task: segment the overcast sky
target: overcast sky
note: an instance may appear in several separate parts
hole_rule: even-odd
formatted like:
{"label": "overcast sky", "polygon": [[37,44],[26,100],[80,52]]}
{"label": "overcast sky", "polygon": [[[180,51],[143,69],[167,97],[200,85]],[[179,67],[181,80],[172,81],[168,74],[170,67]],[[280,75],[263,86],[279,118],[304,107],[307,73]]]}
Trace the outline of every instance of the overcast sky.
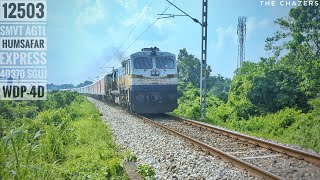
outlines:
{"label": "overcast sky", "polygon": [[[178,17],[167,19],[160,19],[129,48],[130,44],[157,19],[157,15],[163,12],[169,4],[164,0],[55,0],[48,2],[48,25],[47,29],[48,39],[48,82],[57,84],[68,83],[76,84],[99,76],[112,69],[103,67],[119,67],[121,61],[120,54],[126,57],[144,47],[158,46],[161,50],[178,54],[180,48],[186,48],[188,52],[193,54],[200,59],[201,41],[201,26],[186,17]],[[213,74],[220,74],[231,79],[237,66],[237,21],[239,16],[247,16],[246,60],[257,62],[260,57],[270,56],[264,51],[265,39],[271,36],[277,29],[273,22],[276,19],[287,15],[291,7],[283,7],[278,4],[274,7],[262,6],[259,0],[209,0],[208,33],[208,64],[213,68]],[[198,0],[174,0],[176,5],[197,19],[201,20],[202,1]],[[180,14],[172,5],[165,13]],[[133,32],[128,36],[135,24],[136,26]],[[137,23],[142,16],[142,19]]]}

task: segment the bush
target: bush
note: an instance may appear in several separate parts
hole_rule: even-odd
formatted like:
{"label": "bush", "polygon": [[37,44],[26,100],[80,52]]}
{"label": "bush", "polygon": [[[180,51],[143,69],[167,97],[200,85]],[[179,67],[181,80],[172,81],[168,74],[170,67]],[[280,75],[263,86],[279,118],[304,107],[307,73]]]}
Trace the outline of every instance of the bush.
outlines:
{"label": "bush", "polygon": [[146,164],[142,164],[140,165],[139,165],[137,169],[138,173],[139,173],[145,178],[143,179],[149,180],[153,180],[154,178],[155,173],[153,168]]}
{"label": "bush", "polygon": [[251,117],[247,120],[242,120],[232,119],[225,122],[219,121],[218,122],[211,119],[208,121],[211,123],[220,125],[228,128],[246,133],[257,136],[269,139],[273,139],[281,142],[294,144],[298,144],[304,147],[313,149],[320,152],[320,121],[319,110],[315,109],[309,113],[302,113],[301,110],[297,110],[292,108],[286,108],[276,113],[263,116],[259,116]]}
{"label": "bush", "polygon": [[228,120],[237,119],[236,113],[235,113],[233,108],[232,108],[226,104],[223,104],[218,107],[212,107],[207,109],[207,118],[208,122],[210,122],[214,124],[219,125],[222,123],[226,122]]}
{"label": "bush", "polygon": [[[193,85],[189,83],[183,90],[179,86],[180,91],[182,91],[182,95],[178,100],[178,104],[179,104],[177,109],[175,109],[173,113],[177,115],[186,117],[192,119],[199,119],[200,117],[200,108],[199,106],[200,102],[200,98],[199,89],[194,87]],[[215,108],[219,106],[224,102],[211,94],[207,94],[207,108]]]}

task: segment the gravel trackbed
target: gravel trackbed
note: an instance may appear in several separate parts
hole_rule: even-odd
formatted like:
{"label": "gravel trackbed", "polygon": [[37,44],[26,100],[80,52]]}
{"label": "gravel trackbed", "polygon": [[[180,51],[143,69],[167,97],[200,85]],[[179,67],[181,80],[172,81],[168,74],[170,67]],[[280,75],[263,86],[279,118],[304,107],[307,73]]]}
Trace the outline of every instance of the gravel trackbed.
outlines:
{"label": "gravel trackbed", "polygon": [[125,111],[121,109],[104,103],[91,98],[88,98],[100,111],[103,114],[102,119],[111,129],[115,139],[122,149],[130,149],[133,153],[137,155],[138,160],[138,164],[147,163],[155,169],[155,178],[158,179],[256,179],[254,177],[244,170],[238,169],[230,163],[226,163],[218,157],[212,156],[207,154],[196,147],[188,143],[181,139],[169,134],[168,133],[145,122]]}

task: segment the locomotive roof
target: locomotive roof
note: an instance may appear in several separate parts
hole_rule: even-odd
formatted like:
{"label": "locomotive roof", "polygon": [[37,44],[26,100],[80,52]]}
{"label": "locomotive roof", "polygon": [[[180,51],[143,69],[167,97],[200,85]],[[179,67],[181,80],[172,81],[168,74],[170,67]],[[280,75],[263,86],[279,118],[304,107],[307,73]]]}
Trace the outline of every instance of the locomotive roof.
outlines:
{"label": "locomotive roof", "polygon": [[167,55],[171,56],[175,56],[175,55],[169,52],[155,51],[141,51],[134,53],[130,55],[130,58],[132,58],[136,56],[151,55],[151,53],[156,53],[157,56],[165,55],[169,56]]}

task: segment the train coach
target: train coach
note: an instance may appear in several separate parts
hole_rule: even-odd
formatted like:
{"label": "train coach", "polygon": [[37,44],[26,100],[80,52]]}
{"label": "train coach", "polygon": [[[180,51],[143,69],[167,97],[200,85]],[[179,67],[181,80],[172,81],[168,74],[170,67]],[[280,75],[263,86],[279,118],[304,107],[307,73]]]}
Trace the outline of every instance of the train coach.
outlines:
{"label": "train coach", "polygon": [[122,62],[122,67],[113,70],[112,73],[106,75],[95,83],[85,87],[74,89],[80,93],[104,100],[111,101],[121,106],[128,108],[130,111],[138,113],[161,113],[173,111],[177,106],[177,81],[178,83],[176,58],[174,54],[160,51],[156,46],[152,48],[144,48],[140,51],[130,55],[130,58]]}

